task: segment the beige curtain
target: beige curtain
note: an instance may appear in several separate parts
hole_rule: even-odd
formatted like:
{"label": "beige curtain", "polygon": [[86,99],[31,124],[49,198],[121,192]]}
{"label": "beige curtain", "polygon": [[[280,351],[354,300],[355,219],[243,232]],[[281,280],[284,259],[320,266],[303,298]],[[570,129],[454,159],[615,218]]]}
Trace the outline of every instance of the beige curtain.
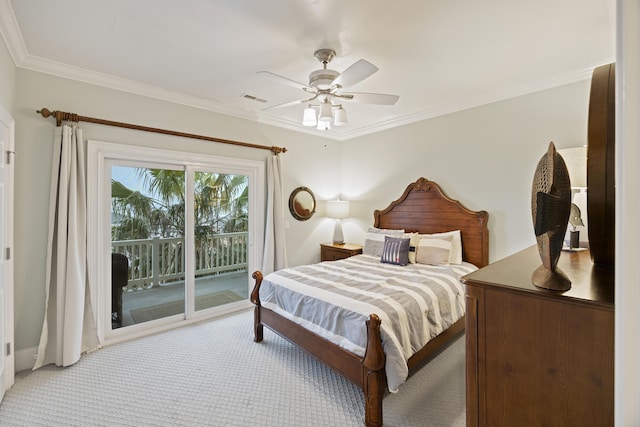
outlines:
{"label": "beige curtain", "polygon": [[261,271],[265,275],[271,272],[287,267],[287,263],[284,224],[284,202],[282,182],[282,166],[280,156],[276,154],[267,159],[267,205],[263,259]]}
{"label": "beige curtain", "polygon": [[64,125],[56,129],[55,135],[50,198],[48,240],[45,291],[45,316],[38,351],[37,359],[33,369],[49,364],[54,363],[58,366],[68,366],[78,362],[82,353],[98,346],[95,312],[92,306],[87,269],[87,226],[86,163],[84,142],[82,138],[82,130],[76,126]]}

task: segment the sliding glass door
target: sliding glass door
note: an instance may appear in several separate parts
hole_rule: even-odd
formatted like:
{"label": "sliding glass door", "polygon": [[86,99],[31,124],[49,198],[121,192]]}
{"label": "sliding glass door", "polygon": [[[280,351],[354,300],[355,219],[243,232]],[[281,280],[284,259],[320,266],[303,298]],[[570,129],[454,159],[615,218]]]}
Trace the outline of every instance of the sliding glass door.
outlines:
{"label": "sliding glass door", "polygon": [[[126,280],[112,281],[112,328],[119,328],[191,312],[196,312],[247,299],[248,295],[247,261],[248,257],[249,192],[248,177],[240,174],[228,174],[188,167],[172,170],[169,165],[151,167],[142,162],[132,167],[114,163],[111,167],[111,239],[113,278],[126,276]],[[118,258],[122,259],[122,267],[126,256],[128,272],[118,272]]]}
{"label": "sliding glass door", "polygon": [[262,162],[192,155],[89,141],[89,169],[97,170],[95,181],[89,182],[89,190],[95,192],[92,218],[98,233],[91,239],[95,241],[97,268],[92,282],[97,283],[102,316],[108,326],[105,332],[107,337],[116,332],[121,335],[129,329],[139,335],[141,330],[183,321],[209,317],[248,305],[249,272],[258,268],[255,264],[261,249],[250,238],[257,232],[262,235],[264,215],[258,207],[264,204],[263,191],[257,191],[256,181],[265,172]]}
{"label": "sliding glass door", "polygon": [[195,312],[249,298],[247,285],[248,280],[247,260],[248,248],[249,190],[248,179],[246,175],[226,174],[197,170],[194,174],[193,228],[194,242],[194,270]]}
{"label": "sliding glass door", "polygon": [[180,314],[185,312],[185,170],[171,169],[169,165],[149,167],[142,161],[135,166],[112,164],[111,169],[111,228],[112,276],[112,327],[117,328]]}

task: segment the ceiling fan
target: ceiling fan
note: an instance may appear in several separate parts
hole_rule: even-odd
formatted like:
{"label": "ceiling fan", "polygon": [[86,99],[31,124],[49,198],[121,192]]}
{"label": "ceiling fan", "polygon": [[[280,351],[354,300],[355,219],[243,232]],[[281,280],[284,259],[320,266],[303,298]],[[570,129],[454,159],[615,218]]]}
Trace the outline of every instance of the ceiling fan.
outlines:
{"label": "ceiling fan", "polygon": [[383,105],[394,105],[400,96],[387,94],[352,92],[342,92],[342,88],[351,86],[363,80],[378,71],[377,67],[364,59],[360,59],[341,73],[327,68],[328,63],[337,55],[333,49],[319,49],[313,54],[322,64],[324,68],[313,71],[309,74],[309,84],[304,84],[267,71],[259,71],[258,73],[271,77],[282,83],[301,89],[309,94],[308,97],[268,107],[263,110],[268,110],[313,102],[317,100],[324,104],[331,104],[331,100],[335,98],[342,100]]}

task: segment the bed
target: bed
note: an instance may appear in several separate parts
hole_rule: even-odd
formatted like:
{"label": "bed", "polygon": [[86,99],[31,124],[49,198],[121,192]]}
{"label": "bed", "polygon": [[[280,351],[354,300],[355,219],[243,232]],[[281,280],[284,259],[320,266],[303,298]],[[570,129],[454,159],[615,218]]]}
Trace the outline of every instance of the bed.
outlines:
{"label": "bed", "polygon": [[[396,328],[388,313],[371,311],[355,329],[361,330],[357,335],[363,335],[364,343],[356,343],[357,338],[338,340],[322,328],[313,328],[311,323],[299,320],[303,317],[300,313],[289,313],[272,303],[267,304],[267,298],[276,286],[293,287],[296,281],[316,280],[320,282],[328,282],[332,287],[343,288],[343,283],[335,277],[344,277],[344,286],[358,274],[351,274],[360,264],[382,271],[382,262],[376,267],[371,261],[371,252],[338,261],[329,261],[309,266],[302,266],[275,272],[265,278],[260,271],[254,272],[255,285],[250,297],[254,306],[254,341],[262,342],[264,325],[316,357],[325,364],[362,388],[365,400],[365,425],[370,427],[383,425],[382,400],[387,391],[396,392],[399,380],[391,375],[394,365],[404,364],[408,371],[426,361],[430,355],[444,347],[464,330],[464,308],[443,330],[441,321],[435,321],[441,330],[432,327],[427,335],[425,345],[409,350],[400,344],[398,352],[407,355],[402,362],[395,362],[396,355],[391,343],[390,330]],[[456,269],[458,277],[468,271],[470,265],[480,268],[488,264],[488,213],[484,211],[472,211],[447,196],[436,183],[420,177],[416,182],[409,184],[401,196],[384,209],[374,211],[374,230],[402,230],[404,238],[408,232],[430,235],[458,230],[461,242],[462,260],[461,267]],[[397,270],[399,283],[402,274],[411,274],[409,270],[416,267],[389,265]],[[353,305],[358,307],[360,315],[364,307],[369,307],[368,302],[354,300]],[[314,306],[308,295],[304,295],[303,306]],[[316,293],[314,282],[310,285],[303,285],[304,289],[315,289],[309,293]],[[358,317],[340,312],[337,318],[345,318]],[[318,277],[312,279],[310,271],[319,271]],[[390,375],[393,390],[388,386],[387,370]],[[465,307],[464,300],[454,305]],[[333,275],[331,280],[325,280],[326,274]],[[451,298],[464,298],[463,293]],[[433,319],[422,323],[435,324]],[[416,319],[406,314],[404,319]],[[321,318],[327,312],[323,307]],[[338,336],[346,335],[343,330]],[[421,270],[428,270],[423,264]],[[324,289],[320,295],[323,300]]]}

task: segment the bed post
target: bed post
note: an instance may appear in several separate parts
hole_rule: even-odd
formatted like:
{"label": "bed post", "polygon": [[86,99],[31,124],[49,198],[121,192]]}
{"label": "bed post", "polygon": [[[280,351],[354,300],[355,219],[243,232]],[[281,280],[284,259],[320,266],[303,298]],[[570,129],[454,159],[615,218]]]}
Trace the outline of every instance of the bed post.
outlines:
{"label": "bed post", "polygon": [[259,291],[263,277],[263,275],[260,271],[256,271],[251,275],[255,280],[255,284],[251,294],[251,298],[250,299],[253,304],[255,304],[254,313],[254,342],[263,342],[263,326],[260,320],[260,310],[261,306],[259,296]]}
{"label": "bed post", "polygon": [[382,401],[386,387],[386,377],[384,372],[385,364],[385,355],[383,351],[380,330],[381,319],[375,314],[371,314],[366,322],[367,330],[367,345],[364,357],[362,362],[363,368],[363,389],[365,401],[365,425],[368,427],[382,427],[383,423],[382,408]]}

